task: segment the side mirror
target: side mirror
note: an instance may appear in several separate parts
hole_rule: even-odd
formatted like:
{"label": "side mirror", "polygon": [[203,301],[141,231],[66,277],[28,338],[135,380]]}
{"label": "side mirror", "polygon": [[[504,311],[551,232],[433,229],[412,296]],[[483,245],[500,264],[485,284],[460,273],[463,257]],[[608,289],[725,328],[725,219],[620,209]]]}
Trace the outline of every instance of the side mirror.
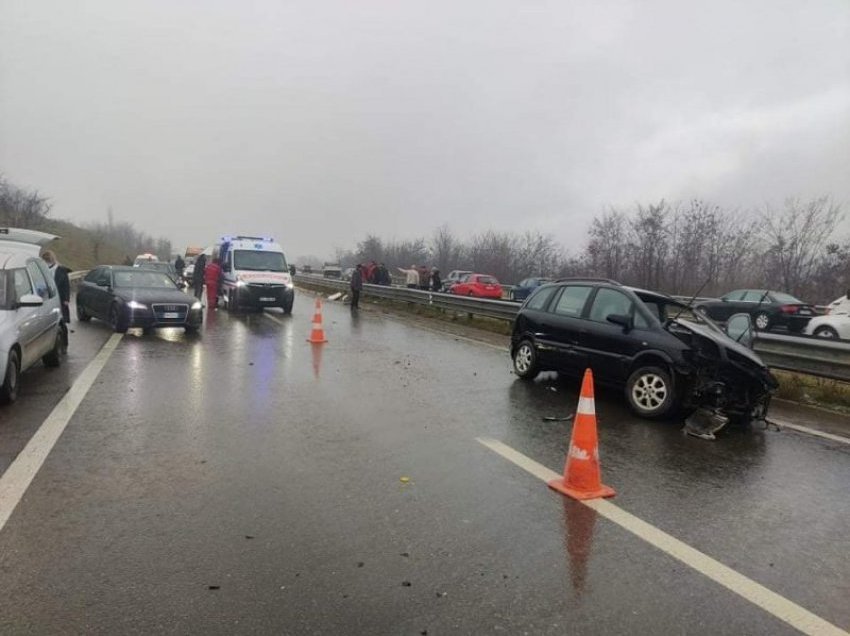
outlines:
{"label": "side mirror", "polygon": [[726,332],[729,337],[747,347],[752,349],[754,338],[754,332],[752,322],[750,315],[741,313],[742,314],[736,314],[729,319],[726,326]]}
{"label": "side mirror", "polygon": [[611,314],[606,317],[607,321],[613,324],[621,326],[624,330],[629,331],[632,327],[632,322],[631,318],[627,315],[615,314]]}
{"label": "side mirror", "polygon": [[19,307],[39,307],[43,305],[44,301],[42,297],[36,294],[25,294],[19,299],[18,304]]}

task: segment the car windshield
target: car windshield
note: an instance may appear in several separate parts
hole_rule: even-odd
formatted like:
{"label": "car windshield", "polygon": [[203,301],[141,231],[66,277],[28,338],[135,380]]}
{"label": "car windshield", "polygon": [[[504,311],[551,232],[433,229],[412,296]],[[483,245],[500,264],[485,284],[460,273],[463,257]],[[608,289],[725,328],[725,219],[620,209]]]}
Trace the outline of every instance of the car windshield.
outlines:
{"label": "car windshield", "polygon": [[796,304],[803,304],[800,300],[788,294],[780,292],[771,292],[770,295],[777,303]]}
{"label": "car windshield", "polygon": [[245,271],[264,271],[283,272],[288,271],[285,259],[283,254],[279,252],[271,252],[247,250],[234,250],[234,269]]}
{"label": "car windshield", "polygon": [[690,322],[696,324],[705,326],[719,333],[724,333],[720,327],[705,315],[699,312],[695,311],[691,308],[672,299],[667,299],[655,297],[645,297],[639,296],[649,311],[663,324],[675,318],[678,321]]}
{"label": "car windshield", "polygon": [[114,271],[114,286],[124,288],[162,288],[175,289],[174,282],[166,275],[156,271],[139,269],[135,271]]}

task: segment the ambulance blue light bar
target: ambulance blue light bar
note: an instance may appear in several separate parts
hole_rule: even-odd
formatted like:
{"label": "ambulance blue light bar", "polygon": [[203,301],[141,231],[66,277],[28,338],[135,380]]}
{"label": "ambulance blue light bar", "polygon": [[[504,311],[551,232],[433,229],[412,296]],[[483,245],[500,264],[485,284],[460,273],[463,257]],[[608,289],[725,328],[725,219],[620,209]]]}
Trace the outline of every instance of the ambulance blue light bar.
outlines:
{"label": "ambulance blue light bar", "polygon": [[270,237],[258,237],[238,235],[233,237],[229,236],[224,236],[220,239],[224,242],[228,242],[236,240],[248,240],[255,241],[274,242],[274,238]]}

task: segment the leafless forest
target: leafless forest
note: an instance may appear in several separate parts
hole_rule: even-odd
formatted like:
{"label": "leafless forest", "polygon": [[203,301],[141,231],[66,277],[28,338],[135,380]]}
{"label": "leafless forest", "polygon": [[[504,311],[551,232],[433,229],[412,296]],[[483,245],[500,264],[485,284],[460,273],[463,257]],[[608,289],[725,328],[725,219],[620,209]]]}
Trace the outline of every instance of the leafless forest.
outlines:
{"label": "leafless forest", "polygon": [[809,200],[788,199],[781,205],[752,210],[728,209],[699,200],[680,203],[659,202],[626,210],[610,209],[594,217],[580,252],[571,254],[551,236],[535,232],[520,233],[487,231],[463,241],[446,226],[438,227],[429,239],[389,240],[370,234],[352,250],[337,249],[333,257],[345,266],[374,259],[391,267],[424,264],[436,266],[444,273],[456,268],[493,274],[506,285],[531,276],[561,277],[582,275],[610,278],[628,284],[675,294],[718,295],[736,288],[753,287],[786,291],[812,302],[827,302],[842,294],[850,283],[850,242],[841,229],[842,207],[826,196]]}

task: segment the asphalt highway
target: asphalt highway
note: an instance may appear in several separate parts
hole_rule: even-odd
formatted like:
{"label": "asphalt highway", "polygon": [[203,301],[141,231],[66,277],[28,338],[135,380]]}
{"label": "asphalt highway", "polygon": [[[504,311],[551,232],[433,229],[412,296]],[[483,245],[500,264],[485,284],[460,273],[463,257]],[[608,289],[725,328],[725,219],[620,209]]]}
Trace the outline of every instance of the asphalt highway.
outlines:
{"label": "asphalt highway", "polygon": [[[365,309],[354,315],[340,304],[325,304],[326,345],[309,345],[311,298],[300,294],[294,315],[210,312],[201,335],[128,333],[117,344],[0,533],[0,633],[7,634],[479,634],[580,634],[584,633],[799,634],[779,612],[765,609],[586,506],[566,500],[538,479],[477,440],[492,438],[553,471],[562,470],[571,422],[543,420],[574,413],[579,384],[547,376],[529,385],[513,377],[507,354],[494,347],[419,328]],[[712,443],[682,435],[675,425],[636,420],[613,392],[596,393],[603,479],[618,492],[613,504],[840,630],[850,630],[850,445],[788,431],[729,431]],[[75,324],[68,364],[56,371],[39,367],[25,375],[20,403],[0,411],[0,472],[5,470],[111,335],[105,324]]]}

